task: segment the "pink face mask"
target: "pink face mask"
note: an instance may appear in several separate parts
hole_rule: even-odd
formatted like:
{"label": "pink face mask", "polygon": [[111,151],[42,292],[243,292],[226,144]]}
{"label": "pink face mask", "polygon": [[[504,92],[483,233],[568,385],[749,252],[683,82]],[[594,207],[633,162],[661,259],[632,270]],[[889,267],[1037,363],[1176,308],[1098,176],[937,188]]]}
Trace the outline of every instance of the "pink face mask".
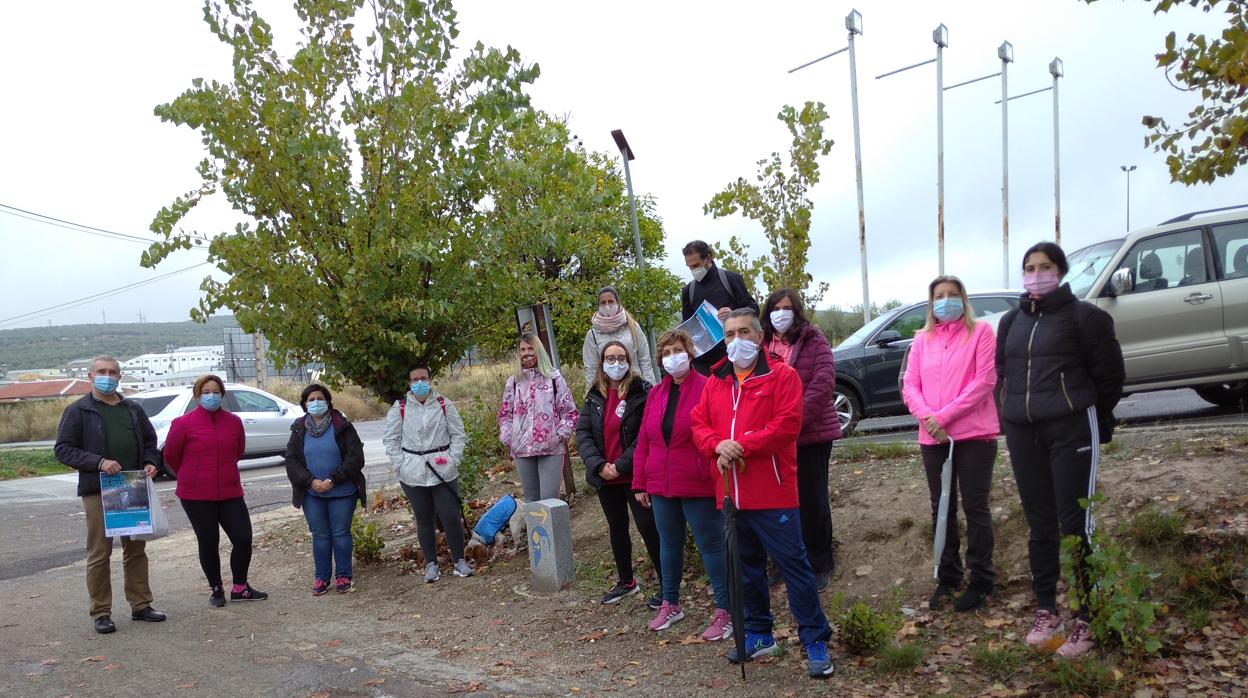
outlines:
{"label": "pink face mask", "polygon": [[1038,271],[1024,274],[1024,287],[1032,296],[1037,297],[1046,295],[1052,292],[1058,288],[1060,283],[1060,279],[1056,271]]}

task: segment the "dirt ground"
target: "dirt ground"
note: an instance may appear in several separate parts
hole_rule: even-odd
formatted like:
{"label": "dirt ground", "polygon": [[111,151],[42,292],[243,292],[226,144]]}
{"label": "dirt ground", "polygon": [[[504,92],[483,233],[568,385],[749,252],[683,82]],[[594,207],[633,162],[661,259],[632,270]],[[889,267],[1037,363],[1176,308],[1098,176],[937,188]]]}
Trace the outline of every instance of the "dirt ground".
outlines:
{"label": "dirt ground", "polygon": [[[294,509],[257,516],[253,584],[273,594],[269,601],[210,609],[189,532],[149,545],[157,607],[171,614],[166,624],[130,622],[121,593],[119,553],[114,568],[117,634],[99,637],[90,628],[82,563],[51,571],[40,578],[0,582],[6,609],[0,617],[0,693],[17,696],[116,695],[233,696],[404,696],[473,693],[488,695],[778,695],[1058,695],[1061,691],[1048,677],[1054,660],[1033,654],[1009,676],[987,676],[971,657],[974,647],[1020,645],[1031,610],[1026,567],[1026,534],[1006,456],[999,458],[992,504],[997,524],[997,560],[1002,588],[992,605],[976,613],[928,612],[922,603],[932,588],[927,493],[917,456],[896,450],[879,459],[838,447],[830,473],[839,565],[824,604],[837,592],[875,602],[897,593],[909,619],[901,636],[923,644],[925,656],[914,668],[897,673],[881,672],[874,659],[850,657],[835,636],[832,648],[838,674],[827,681],[809,680],[781,586],[772,597],[783,655],[749,664],[744,683],[737,668],[725,662],[726,643],[704,644],[698,637],[713,609],[697,556],[686,562],[685,620],[662,634],[648,631],[645,599],[657,589],[639,540],[635,546],[644,592],[609,608],[597,602],[614,577],[601,510],[584,491],[572,503],[578,583],[566,592],[543,596],[529,590],[526,553],[483,566],[473,579],[452,578],[445,566],[441,582],[424,584],[413,552],[411,516],[397,506],[372,513],[387,541],[382,564],[356,567],[357,592],[310,597],[311,562],[306,525]],[[1239,433],[1170,430],[1124,436],[1107,452],[1098,483],[1109,499],[1097,511],[1102,529],[1111,529],[1143,507],[1182,512],[1190,522],[1234,522],[1248,504],[1248,441]],[[1111,653],[1103,654],[1123,695],[1246,695],[1248,653],[1243,608],[1223,603],[1201,630],[1165,618],[1166,650],[1142,667],[1129,667]],[[519,489],[504,472],[487,485],[486,496]]]}

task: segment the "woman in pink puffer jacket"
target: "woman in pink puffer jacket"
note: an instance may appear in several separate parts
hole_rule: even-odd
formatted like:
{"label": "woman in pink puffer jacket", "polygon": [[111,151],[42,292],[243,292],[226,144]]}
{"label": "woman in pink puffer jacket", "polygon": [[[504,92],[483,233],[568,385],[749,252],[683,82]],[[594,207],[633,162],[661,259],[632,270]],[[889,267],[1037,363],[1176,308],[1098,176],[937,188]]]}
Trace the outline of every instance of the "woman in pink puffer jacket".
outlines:
{"label": "woman in pink puffer jacket", "polygon": [[959,489],[967,525],[967,565],[970,569],[969,585],[954,605],[956,611],[969,611],[980,607],[995,590],[995,570],[992,558],[994,541],[989,499],[1000,424],[992,394],[995,384],[995,336],[989,324],[977,322],[963,283],[954,276],[940,276],[930,283],[927,324],[914,338],[904,375],[903,400],[920,425],[919,444],[931,495],[933,524],[941,494],[941,469],[953,447],[953,471],[945,547],[939,564],[937,586],[928,603],[936,610],[947,596],[954,594],[962,582],[963,573],[956,514]]}

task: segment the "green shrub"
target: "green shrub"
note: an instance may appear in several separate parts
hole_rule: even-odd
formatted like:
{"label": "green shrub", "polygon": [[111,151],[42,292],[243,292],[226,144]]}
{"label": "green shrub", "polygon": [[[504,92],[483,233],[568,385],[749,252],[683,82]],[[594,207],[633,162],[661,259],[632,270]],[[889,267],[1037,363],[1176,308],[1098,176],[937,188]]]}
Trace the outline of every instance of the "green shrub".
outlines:
{"label": "green shrub", "polygon": [[883,603],[877,611],[860,599],[847,609],[843,609],[843,596],[838,593],[833,596],[830,604],[831,614],[837,627],[842,642],[850,654],[862,655],[878,651],[890,641],[905,622],[899,610],[898,594],[894,594],[893,599]]}
{"label": "green shrub", "polygon": [[365,521],[358,513],[353,516],[351,531],[352,530],[355,560],[362,564],[378,563],[381,559],[381,551],[385,547],[385,543],[380,533],[377,523],[373,521]]}
{"label": "green shrub", "polygon": [[1112,667],[1092,657],[1084,657],[1079,659],[1058,661],[1052,670],[1046,674],[1046,679],[1064,695],[1102,696],[1114,693],[1120,686],[1121,680]]}
{"label": "green shrub", "polygon": [[1208,624],[1208,614],[1220,601],[1237,597],[1239,593],[1234,584],[1236,576],[1236,562],[1226,555],[1215,553],[1212,557],[1197,555],[1189,556],[1177,580],[1178,605],[1188,617],[1195,630]]}
{"label": "green shrub", "polygon": [[53,474],[62,474],[72,472],[69,467],[57,461],[51,449],[12,449],[0,451],[0,480],[5,480]]}
{"label": "green shrub", "polygon": [[1181,541],[1183,533],[1183,518],[1177,514],[1149,508],[1139,512],[1125,525],[1125,533],[1134,544],[1142,548],[1155,549],[1173,547]]}
{"label": "green shrub", "polygon": [[1021,648],[1014,644],[1007,644],[995,649],[988,645],[977,645],[971,653],[976,665],[985,675],[998,682],[1004,682],[1008,680],[1026,663],[1026,655]]}
{"label": "green shrub", "polygon": [[902,644],[886,643],[880,650],[879,655],[874,666],[876,672],[882,674],[896,674],[911,671],[921,664],[928,649],[924,645],[913,642],[907,642]]}
{"label": "green shrub", "polygon": [[461,495],[465,503],[477,496],[487,478],[488,471],[501,463],[505,463],[511,458],[507,448],[499,441],[497,416],[501,395],[491,397],[483,396],[456,404],[463,419],[468,441],[459,468],[459,484]]}

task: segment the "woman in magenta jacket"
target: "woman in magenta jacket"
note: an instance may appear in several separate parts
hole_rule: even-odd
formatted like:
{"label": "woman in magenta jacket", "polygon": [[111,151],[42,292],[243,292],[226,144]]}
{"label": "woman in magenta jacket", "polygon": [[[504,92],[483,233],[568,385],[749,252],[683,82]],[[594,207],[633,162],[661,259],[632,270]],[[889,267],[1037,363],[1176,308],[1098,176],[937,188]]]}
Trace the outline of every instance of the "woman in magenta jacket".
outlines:
{"label": "woman in magenta jacket", "polygon": [[995,336],[989,324],[977,322],[963,283],[954,276],[941,276],[930,282],[927,324],[916,335],[911,346],[903,381],[903,399],[911,414],[920,422],[919,443],[930,491],[934,524],[941,492],[941,470],[953,442],[953,477],[950,493],[946,543],[938,568],[938,584],[928,603],[935,610],[962,583],[963,569],[960,553],[956,511],[959,490],[967,525],[967,560],[971,578],[965,592],[954,603],[955,610],[964,612],[979,608],[994,591],[995,573],[993,558],[994,539],[989,499],[1000,424],[992,394],[995,384]]}
{"label": "woman in magenta jacket", "polygon": [[193,395],[199,404],[193,410],[173,420],[163,451],[164,461],[177,477],[176,493],[197,536],[200,563],[211,588],[210,605],[220,608],[226,604],[219,554],[219,529],[224,529],[232,545],[230,560],[233,583],[230,601],[250,601],[267,599],[268,594],[252,588],[247,580],[252,553],[252,529],[237,463],[245,450],[245,432],[240,418],[222,409],[225,388],[221,377],[209,374],[200,377],[194,384]]}
{"label": "woman in magenta jacket", "polygon": [[[773,292],[765,302],[761,320],[764,333],[763,348],[769,352],[771,361],[787,363],[797,371],[803,386],[803,418],[797,446],[799,508],[804,544],[820,590],[826,588],[835,566],[833,551],[833,530],[829,494],[829,463],[834,441],[842,437],[840,423],[835,408],[835,364],[831,347],[820,329],[809,320],[801,296],[792,289],[784,288]],[[772,575],[771,584],[779,583],[779,573]]]}
{"label": "woman in magenta jacket", "polygon": [[654,631],[663,630],[684,616],[679,601],[679,589],[683,574],[686,525],[691,529],[714,592],[716,611],[702,636],[707,642],[731,638],[733,630],[728,613],[722,514],[717,508],[710,463],[703,458],[694,445],[690,414],[701,396],[708,378],[690,369],[694,348],[691,337],[683,331],[671,331],[658,338],[657,349],[665,374],[662,380],[648,395],[634,452],[632,488],[639,502],[652,508],[659,533],[663,604],[649,626]]}

